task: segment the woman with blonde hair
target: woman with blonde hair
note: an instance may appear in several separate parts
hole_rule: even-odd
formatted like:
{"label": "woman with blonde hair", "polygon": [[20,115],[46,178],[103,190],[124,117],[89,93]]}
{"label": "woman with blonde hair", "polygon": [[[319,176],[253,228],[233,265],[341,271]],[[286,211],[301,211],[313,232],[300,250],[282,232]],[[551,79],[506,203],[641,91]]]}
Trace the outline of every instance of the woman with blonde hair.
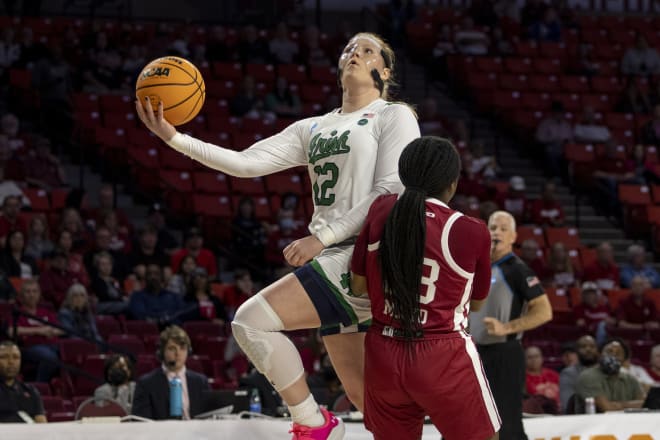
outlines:
{"label": "woman with blonde hair", "polygon": [[101,337],[97,329],[95,319],[92,313],[88,294],[85,286],[79,283],[74,283],[68,290],[58,313],[58,319],[62,326],[71,332],[69,336],[74,337],[84,337],[93,339],[97,341],[102,341]]}

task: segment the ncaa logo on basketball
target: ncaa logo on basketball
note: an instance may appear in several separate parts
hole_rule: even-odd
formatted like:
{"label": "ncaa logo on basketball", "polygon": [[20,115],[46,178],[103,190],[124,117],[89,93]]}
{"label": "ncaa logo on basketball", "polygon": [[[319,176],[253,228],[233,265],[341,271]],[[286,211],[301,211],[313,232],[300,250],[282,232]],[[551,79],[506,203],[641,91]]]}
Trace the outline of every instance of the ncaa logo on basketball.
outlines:
{"label": "ncaa logo on basketball", "polygon": [[155,67],[148,70],[143,71],[142,76],[142,78],[155,77],[155,76],[159,77],[161,76],[168,77],[170,73],[170,69],[167,67]]}

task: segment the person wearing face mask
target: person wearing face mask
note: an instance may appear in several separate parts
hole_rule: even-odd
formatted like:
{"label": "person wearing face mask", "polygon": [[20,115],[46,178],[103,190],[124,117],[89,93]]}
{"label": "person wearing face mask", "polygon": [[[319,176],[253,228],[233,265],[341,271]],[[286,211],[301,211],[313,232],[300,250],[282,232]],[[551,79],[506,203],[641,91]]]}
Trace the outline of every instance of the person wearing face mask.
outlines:
{"label": "person wearing face mask", "polygon": [[136,384],[133,378],[133,365],[130,359],[126,355],[115,354],[106,359],[104,370],[104,377],[107,382],[94,390],[94,398],[98,400],[107,399],[112,399],[117,401],[130,415],[134,396]]}
{"label": "person wearing face mask", "polygon": [[625,359],[625,351],[624,344],[615,338],[606,343],[602,348],[602,353],[598,365],[587,369],[579,375],[576,385],[576,413],[584,413],[584,400],[588,397],[594,397],[597,412],[618,411],[628,408],[641,408],[644,397],[638,381],[632,376],[620,371]]}
{"label": "person wearing face mask", "polygon": [[562,413],[567,412],[573,412],[575,408],[568,408],[569,399],[575,394],[575,389],[577,380],[581,372],[594,365],[598,362],[600,354],[595,339],[589,335],[584,335],[578,339],[576,344],[578,360],[577,364],[565,368],[560,372],[559,385],[560,400]]}
{"label": "person wearing face mask", "polygon": [[[162,363],[160,367],[139,378],[136,384],[131,414],[155,420],[164,420],[174,418],[188,420],[203,412],[203,391],[210,390],[208,379],[202,374],[186,369],[186,362],[191,349],[191,343],[188,334],[180,327],[174,325],[167,328],[160,334],[159,347],[157,354]],[[180,379],[180,415],[172,409],[171,382],[176,379]]]}

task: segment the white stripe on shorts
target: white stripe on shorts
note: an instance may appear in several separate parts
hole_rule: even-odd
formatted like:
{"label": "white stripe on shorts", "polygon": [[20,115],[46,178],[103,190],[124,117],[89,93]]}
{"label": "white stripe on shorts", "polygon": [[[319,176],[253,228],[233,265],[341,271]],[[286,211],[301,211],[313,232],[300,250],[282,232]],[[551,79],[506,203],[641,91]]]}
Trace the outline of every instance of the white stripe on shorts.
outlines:
{"label": "white stripe on shorts", "polygon": [[479,383],[482,395],[482,398],[487,410],[493,430],[498,432],[501,426],[501,422],[499,414],[486,377],[482,367],[481,360],[475,345],[471,337],[464,332],[460,332],[466,344],[466,350],[471,360],[475,375]]}

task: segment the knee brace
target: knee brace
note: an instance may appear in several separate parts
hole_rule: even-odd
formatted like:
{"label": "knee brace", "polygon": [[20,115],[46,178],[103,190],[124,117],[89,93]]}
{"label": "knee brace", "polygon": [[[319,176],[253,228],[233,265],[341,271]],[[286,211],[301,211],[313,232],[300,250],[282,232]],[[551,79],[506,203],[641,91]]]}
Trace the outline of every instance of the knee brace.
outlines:
{"label": "knee brace", "polygon": [[292,342],[280,332],[285,329],[282,321],[264,298],[260,295],[255,295],[243,304],[238,310],[232,323],[232,330],[235,340],[257,369],[268,378],[278,392],[290,386],[304,374],[304,368],[298,351]]}

